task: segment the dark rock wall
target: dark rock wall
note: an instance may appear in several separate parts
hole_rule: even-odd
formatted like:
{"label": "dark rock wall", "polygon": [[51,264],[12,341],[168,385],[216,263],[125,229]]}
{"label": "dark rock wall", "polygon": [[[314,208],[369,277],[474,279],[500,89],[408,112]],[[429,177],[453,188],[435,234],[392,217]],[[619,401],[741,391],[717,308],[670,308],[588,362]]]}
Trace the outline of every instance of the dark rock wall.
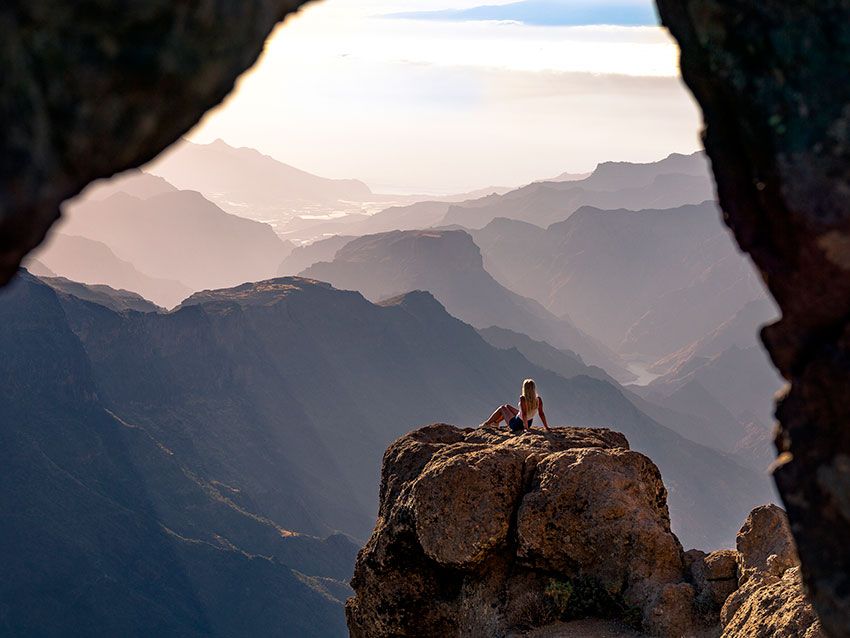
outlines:
{"label": "dark rock wall", "polygon": [[766,328],[762,335],[775,364],[791,385],[779,405],[778,459],[774,475],[787,508],[802,562],[804,578],[825,628],[831,636],[850,636],[850,427],[850,199],[850,33],[850,1],[823,0],[658,0],[661,17],[681,45],[683,77],[703,109],[705,120],[704,140],[716,177],[720,203],[741,248],[752,256],[783,312],[782,320]]}
{"label": "dark rock wall", "polygon": [[22,257],[39,243],[59,213],[59,203],[79,192],[88,182],[147,162],[189,130],[207,110],[219,103],[230,91],[238,75],[254,64],[272,27],[304,2],[300,0],[185,0],[147,0],[143,1],[85,0],[63,3],[40,0],[11,0],[0,5],[0,177],[0,285],[11,279]]}

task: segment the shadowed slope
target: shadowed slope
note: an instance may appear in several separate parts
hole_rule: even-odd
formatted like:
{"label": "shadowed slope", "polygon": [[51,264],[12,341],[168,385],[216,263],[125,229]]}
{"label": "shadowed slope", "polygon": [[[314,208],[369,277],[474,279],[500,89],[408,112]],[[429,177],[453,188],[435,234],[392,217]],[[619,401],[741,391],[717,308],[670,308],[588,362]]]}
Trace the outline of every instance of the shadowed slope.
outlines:
{"label": "shadowed slope", "polygon": [[[0,592],[3,601],[2,634],[10,636],[199,636],[266,635],[327,637],[344,635],[340,603],[315,579],[302,576],[285,565],[288,561],[305,573],[338,578],[346,571],[311,558],[335,553],[337,566],[353,557],[353,545],[305,537],[287,538],[275,524],[235,505],[227,487],[213,483],[208,473],[190,471],[179,454],[161,443],[151,431],[122,419],[104,405],[89,357],[68,323],[65,309],[54,291],[26,274],[0,295],[0,376],[7,380],[0,396],[0,441],[3,457],[0,485],[3,579]],[[76,301],[94,312],[113,313],[97,305]]]}

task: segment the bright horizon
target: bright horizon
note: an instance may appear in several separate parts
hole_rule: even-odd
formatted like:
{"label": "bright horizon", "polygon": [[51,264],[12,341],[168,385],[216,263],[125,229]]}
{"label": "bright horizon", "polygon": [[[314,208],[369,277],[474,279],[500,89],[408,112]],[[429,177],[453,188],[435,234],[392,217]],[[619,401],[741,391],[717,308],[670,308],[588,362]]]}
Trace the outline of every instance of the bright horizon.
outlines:
{"label": "bright horizon", "polygon": [[[701,148],[698,132],[701,124],[698,110],[679,78],[677,48],[665,30],[655,24],[627,25],[596,24],[597,20],[611,22],[613,4],[644,10],[644,0],[590,3],[572,0],[545,3],[542,14],[538,0],[510,4],[505,15],[506,3],[452,0],[441,6],[419,0],[374,0],[356,4],[350,0],[329,0],[309,6],[274,31],[258,64],[242,78],[226,103],[209,113],[188,137],[202,144],[220,138],[232,146],[249,146],[297,168],[327,177],[363,179],[375,192],[454,193],[492,186],[514,186],[568,172],[586,173],[605,160],[651,162],[674,152],[689,153]],[[511,20],[478,19],[496,8]],[[436,10],[453,10],[448,17]],[[409,12],[412,17],[389,16]]]}

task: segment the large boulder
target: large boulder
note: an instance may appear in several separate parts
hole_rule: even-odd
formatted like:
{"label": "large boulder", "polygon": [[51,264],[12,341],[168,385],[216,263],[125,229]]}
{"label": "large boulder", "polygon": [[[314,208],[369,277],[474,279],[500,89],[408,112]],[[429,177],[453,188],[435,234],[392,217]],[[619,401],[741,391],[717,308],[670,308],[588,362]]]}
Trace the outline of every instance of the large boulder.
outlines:
{"label": "large boulder", "polygon": [[674,638],[720,636],[724,638],[826,638],[801,582],[799,562],[786,513],[774,504],[753,509],[737,535],[737,550],[683,551],[670,527],[665,488],[657,467],[646,457],[629,449],[625,436],[605,429],[561,428],[516,435],[493,429],[463,430],[444,424],[425,427],[398,439],[384,455],[379,514],[374,533],[358,557],[352,586],[356,594],[346,607],[351,636],[374,638],[409,635],[471,636],[531,636],[648,635]]}
{"label": "large boulder", "polygon": [[[614,596],[621,595],[629,606],[645,611],[645,625],[656,627],[664,634],[671,612],[676,606],[677,614],[685,617],[676,621],[688,628],[692,619],[688,616],[694,592],[689,586],[676,587],[683,579],[683,553],[677,538],[671,533],[665,490],[658,468],[646,456],[626,449],[581,448],[555,453],[538,461],[531,488],[524,497],[517,513],[517,554],[524,563],[541,570],[554,570],[572,578],[590,575]],[[678,606],[687,611],[678,614]]]}
{"label": "large boulder", "polygon": [[446,425],[432,425],[403,437],[389,448],[384,459],[379,517],[373,535],[359,556],[352,585],[357,595],[347,603],[348,626],[354,638],[408,635],[493,636],[590,615],[629,623],[653,635],[678,637],[694,631],[696,589],[687,581],[682,548],[670,527],[665,488],[658,470],[648,458],[629,449],[625,437],[612,431],[569,428],[514,436],[497,430],[462,430]]}

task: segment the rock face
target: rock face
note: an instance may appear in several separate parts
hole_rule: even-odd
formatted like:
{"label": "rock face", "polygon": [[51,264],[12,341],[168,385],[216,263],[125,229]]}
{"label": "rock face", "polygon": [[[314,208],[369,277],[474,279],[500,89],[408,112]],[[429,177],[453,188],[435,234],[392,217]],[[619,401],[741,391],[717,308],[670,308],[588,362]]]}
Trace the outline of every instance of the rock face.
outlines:
{"label": "rock face", "polygon": [[754,509],[737,535],[737,550],[684,551],[670,528],[664,484],[656,467],[647,457],[630,450],[623,435],[604,429],[559,428],[548,434],[541,431],[517,436],[493,429],[463,430],[447,425],[431,425],[400,438],[384,455],[379,516],[373,535],[358,556],[352,587],[357,595],[346,603],[349,629],[353,638],[413,635],[468,636],[589,636],[578,619],[643,635],[681,638],[691,636],[821,638],[825,635],[799,580],[799,564],[785,513],[773,504]]}
{"label": "rock face", "polygon": [[787,518],[784,512],[776,506],[763,506],[753,511],[737,536],[739,587],[726,601],[721,612],[722,638],[826,638],[814,609],[807,599],[800,578],[799,562]]}
{"label": "rock face", "polygon": [[446,425],[432,425],[401,438],[389,448],[384,457],[379,518],[372,537],[359,556],[352,584],[357,594],[346,606],[351,636],[443,635],[448,636],[505,635],[509,632],[588,615],[628,621],[658,636],[682,636],[695,625],[695,588],[686,582],[682,547],[670,528],[665,489],[658,470],[647,457],[630,450],[624,436],[608,430],[568,428],[516,437],[497,430],[462,430]]}
{"label": "rock face", "polygon": [[850,205],[850,82],[836,82],[836,70],[850,66],[850,5],[846,2],[801,2],[793,0],[657,0],[662,18],[682,47],[682,73],[705,115],[705,146],[713,166],[724,216],[742,249],[751,255],[782,311],[782,319],[762,332],[775,365],[791,385],[778,410],[781,429],[777,441],[780,456],[774,476],[787,507],[802,562],[802,573],[825,628],[834,637],[850,636],[850,457],[850,404],[846,399],[850,386]]}
{"label": "rock face", "polygon": [[147,162],[195,124],[202,114],[226,97],[238,75],[253,64],[273,26],[303,3],[299,0],[196,1],[176,3],[164,0],[129,3],[116,3],[93,0],[59,5],[53,2],[13,0],[0,7],[0,61],[4,70],[0,95],[0,284],[8,282],[26,252],[35,247],[58,216],[60,203],[80,191],[88,182]]}
{"label": "rock face", "polygon": [[737,552],[730,550],[720,550],[707,554],[698,550],[691,550],[685,554],[685,560],[690,580],[694,585],[698,593],[696,600],[697,606],[710,621],[714,619],[729,596],[738,589],[737,561],[738,557]]}

